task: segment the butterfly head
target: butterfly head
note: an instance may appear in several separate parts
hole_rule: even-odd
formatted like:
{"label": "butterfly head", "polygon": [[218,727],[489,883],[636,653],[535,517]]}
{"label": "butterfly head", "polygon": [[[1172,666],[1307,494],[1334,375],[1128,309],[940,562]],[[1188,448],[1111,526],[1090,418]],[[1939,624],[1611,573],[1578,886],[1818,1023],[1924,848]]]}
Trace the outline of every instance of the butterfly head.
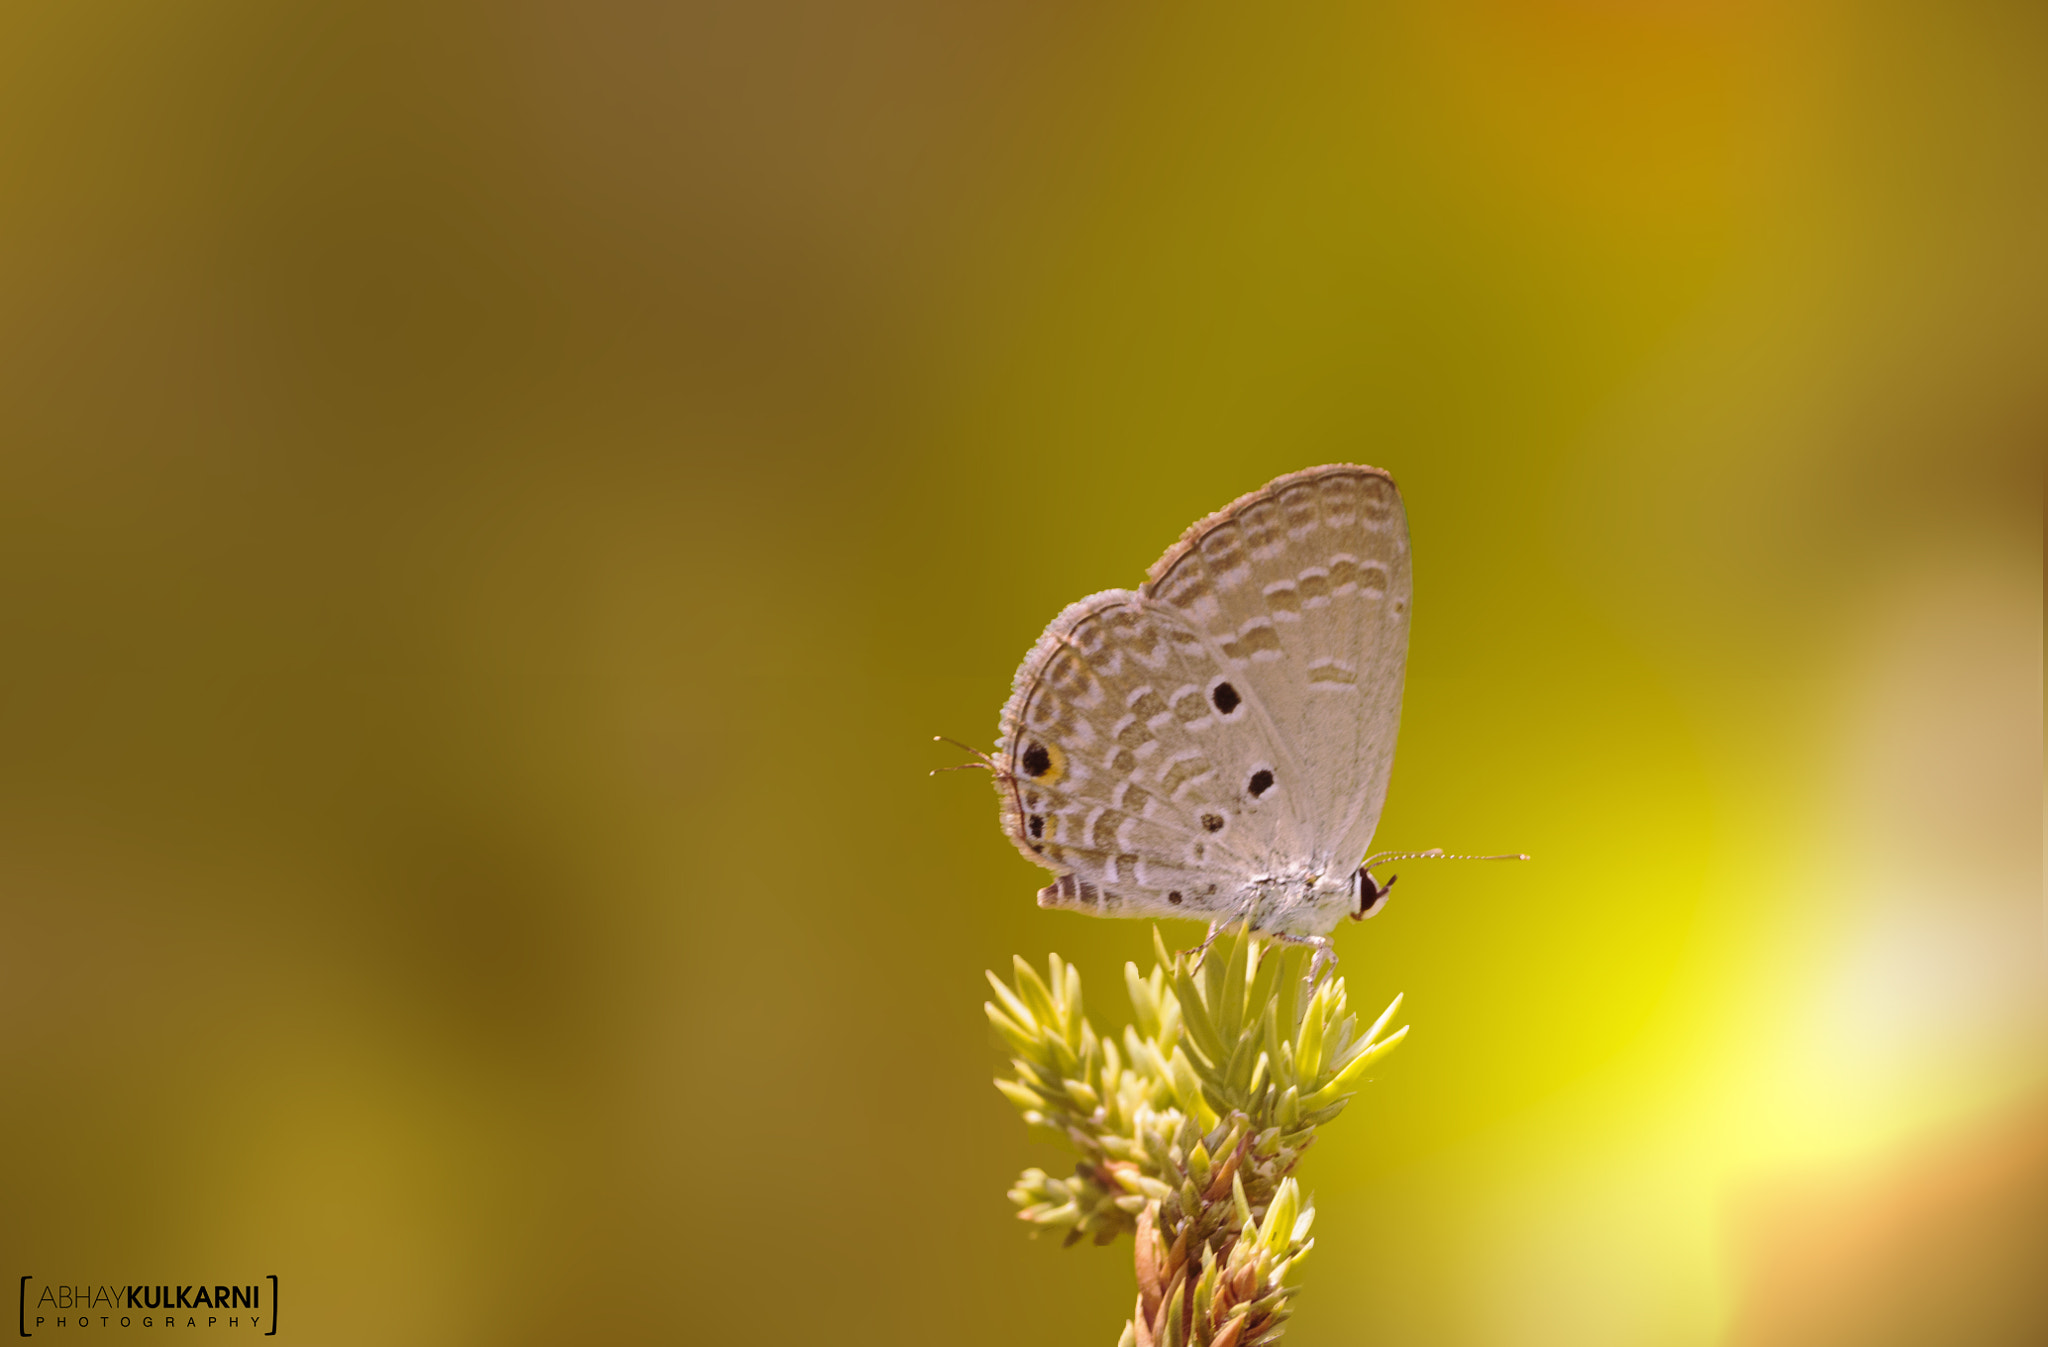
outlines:
{"label": "butterfly head", "polygon": [[1352,876],[1352,894],[1354,906],[1351,915],[1353,920],[1364,920],[1376,915],[1386,904],[1392,886],[1399,876],[1392,874],[1384,884],[1377,882],[1365,867],[1361,866]]}

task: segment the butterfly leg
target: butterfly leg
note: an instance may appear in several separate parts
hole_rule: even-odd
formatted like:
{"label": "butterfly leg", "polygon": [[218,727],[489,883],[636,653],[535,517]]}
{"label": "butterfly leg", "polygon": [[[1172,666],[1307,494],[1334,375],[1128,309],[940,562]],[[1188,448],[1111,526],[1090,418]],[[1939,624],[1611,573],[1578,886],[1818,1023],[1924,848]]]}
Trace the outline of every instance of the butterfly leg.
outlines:
{"label": "butterfly leg", "polygon": [[1314,982],[1326,968],[1333,968],[1339,960],[1332,940],[1326,936],[1305,936],[1282,932],[1260,932],[1261,937],[1275,943],[1298,945],[1313,950],[1309,972],[1310,982]]}
{"label": "butterfly leg", "polygon": [[[1220,935],[1238,925],[1251,915],[1258,901],[1258,894],[1251,894],[1241,901],[1236,909],[1229,917],[1213,920],[1203,941],[1187,953],[1192,956],[1191,966],[1199,965],[1200,961]],[[1264,939],[1269,933],[1254,930],[1254,934]]]}
{"label": "butterfly leg", "polygon": [[[1326,969],[1334,968],[1338,960],[1334,944],[1328,936],[1304,936],[1284,932],[1255,930],[1251,933],[1259,939],[1272,943],[1298,945],[1313,950],[1309,971],[1310,983],[1316,981]],[[1202,958],[1219,935],[1235,926],[1236,922],[1213,922],[1205,939],[1198,946],[1183,952],[1193,957],[1191,966],[1198,966]]]}
{"label": "butterfly leg", "polygon": [[1190,956],[1190,967],[1197,966],[1218,937],[1228,928],[1229,923],[1212,921],[1204,940],[1191,949],[1182,952]]}

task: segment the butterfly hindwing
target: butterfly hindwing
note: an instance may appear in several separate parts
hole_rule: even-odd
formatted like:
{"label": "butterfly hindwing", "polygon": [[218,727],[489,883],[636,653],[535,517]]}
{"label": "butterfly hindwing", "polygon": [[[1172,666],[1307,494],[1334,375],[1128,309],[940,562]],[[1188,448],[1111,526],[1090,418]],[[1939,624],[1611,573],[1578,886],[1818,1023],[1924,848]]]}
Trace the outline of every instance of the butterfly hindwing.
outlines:
{"label": "butterfly hindwing", "polygon": [[1088,888],[1049,886],[1041,901],[1108,914],[1212,915],[1234,904],[1241,882],[1293,842],[1293,827],[1278,798],[1260,799],[1242,789],[1260,770],[1272,771],[1271,743],[1205,641],[1172,611],[1131,591],[1107,591],[1073,605],[1054,620],[1019,670],[998,743],[1005,830],[1031,860],[1086,881]]}

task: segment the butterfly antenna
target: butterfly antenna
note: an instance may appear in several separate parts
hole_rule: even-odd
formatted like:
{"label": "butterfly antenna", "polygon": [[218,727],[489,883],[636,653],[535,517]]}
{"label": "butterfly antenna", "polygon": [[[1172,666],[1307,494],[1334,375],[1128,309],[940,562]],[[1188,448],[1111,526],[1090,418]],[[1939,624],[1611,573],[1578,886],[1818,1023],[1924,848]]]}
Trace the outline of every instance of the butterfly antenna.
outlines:
{"label": "butterfly antenna", "polygon": [[999,776],[1002,772],[988,755],[961,742],[946,736],[934,736],[934,742],[943,742],[959,748],[971,754],[976,761],[934,769],[927,775],[936,775],[941,772],[962,770],[985,769]]}
{"label": "butterfly antenna", "polygon": [[1367,857],[1361,864],[1360,869],[1368,869],[1387,862],[1411,859],[1436,859],[1489,861],[1518,860],[1525,861],[1533,858],[1527,853],[1517,853],[1493,855],[1450,855],[1440,848],[1433,848],[1424,851],[1408,852],[1384,852]]}

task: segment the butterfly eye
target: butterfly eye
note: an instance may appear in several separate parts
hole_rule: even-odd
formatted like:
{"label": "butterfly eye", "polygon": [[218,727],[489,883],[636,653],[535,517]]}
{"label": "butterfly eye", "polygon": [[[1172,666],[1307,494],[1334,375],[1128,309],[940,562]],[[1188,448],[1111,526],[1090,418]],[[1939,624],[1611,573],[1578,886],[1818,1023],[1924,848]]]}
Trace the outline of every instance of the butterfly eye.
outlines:
{"label": "butterfly eye", "polygon": [[1027,823],[1028,832],[1033,839],[1043,838],[1045,821],[1042,815],[1034,814],[1029,816]]}
{"label": "butterfly eye", "polygon": [[1176,890],[1171,890],[1167,896],[1168,902],[1173,905],[1180,905],[1183,901],[1183,897],[1180,891]]}
{"label": "butterfly eye", "polygon": [[1274,776],[1270,770],[1261,769],[1253,773],[1248,783],[1247,789],[1254,798],[1260,797],[1274,785]]}
{"label": "butterfly eye", "polygon": [[1230,682],[1220,682],[1211,692],[1211,699],[1218,712],[1225,716],[1230,715],[1240,704],[1242,699]]}
{"label": "butterfly eye", "polygon": [[1051,755],[1044,745],[1034,742],[1026,749],[1021,759],[1021,764],[1028,775],[1034,778],[1044,777],[1051,767]]}
{"label": "butterfly eye", "polygon": [[1205,831],[1212,833],[1219,831],[1224,827],[1225,820],[1220,814],[1212,813],[1206,813],[1201,816],[1201,824]]}

